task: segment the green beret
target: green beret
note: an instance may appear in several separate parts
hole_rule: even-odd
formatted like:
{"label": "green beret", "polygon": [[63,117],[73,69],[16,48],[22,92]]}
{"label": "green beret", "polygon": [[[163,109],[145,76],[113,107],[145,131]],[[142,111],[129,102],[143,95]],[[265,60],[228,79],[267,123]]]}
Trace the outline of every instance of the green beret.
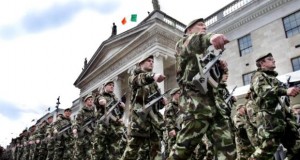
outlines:
{"label": "green beret", "polygon": [[293,109],[300,109],[300,104],[297,104],[293,106]]}
{"label": "green beret", "polygon": [[66,108],[64,111],[64,112],[69,111],[71,112],[72,110],[70,108]]}
{"label": "green beret", "polygon": [[84,102],[89,98],[90,98],[94,97],[90,94],[89,94],[84,98]]}
{"label": "green beret", "polygon": [[256,59],[256,63],[257,62],[265,58],[271,56],[272,57],[274,56],[270,53],[266,53],[268,54],[260,54],[258,58]]}
{"label": "green beret", "polygon": [[109,80],[107,81],[102,85],[105,86],[111,83],[115,83],[114,82],[113,80]]}
{"label": "green beret", "polygon": [[192,27],[192,26],[198,22],[204,22],[204,19],[202,18],[198,18],[200,19],[196,19],[190,22],[186,27],[184,31],[184,33],[186,33],[188,28]]}
{"label": "green beret", "polygon": [[180,91],[180,88],[175,88],[170,91],[170,95],[174,95],[176,92]]}
{"label": "green beret", "polygon": [[149,58],[153,59],[154,58],[153,55],[146,55],[142,56],[142,57],[139,61],[138,63],[139,65],[143,62]]}

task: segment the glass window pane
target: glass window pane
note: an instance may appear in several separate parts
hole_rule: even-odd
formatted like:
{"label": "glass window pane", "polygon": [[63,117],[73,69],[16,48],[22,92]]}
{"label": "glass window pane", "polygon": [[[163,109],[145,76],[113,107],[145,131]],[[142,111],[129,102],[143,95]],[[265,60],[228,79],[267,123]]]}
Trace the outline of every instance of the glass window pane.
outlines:
{"label": "glass window pane", "polygon": [[296,12],[284,18],[283,17],[283,22],[285,30],[287,37],[292,37],[290,36],[296,35],[300,33],[298,28],[300,27],[300,11]]}

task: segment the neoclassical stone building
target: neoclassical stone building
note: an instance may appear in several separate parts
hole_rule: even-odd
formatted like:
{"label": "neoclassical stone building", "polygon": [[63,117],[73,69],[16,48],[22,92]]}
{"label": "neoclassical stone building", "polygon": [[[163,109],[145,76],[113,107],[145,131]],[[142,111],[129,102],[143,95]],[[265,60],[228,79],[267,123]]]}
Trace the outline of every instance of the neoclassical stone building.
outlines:
{"label": "neoclassical stone building", "polygon": [[[226,45],[226,49],[222,58],[228,62],[230,77],[228,83],[229,90],[237,84],[238,88],[235,94],[241,101],[249,86],[249,81],[251,77],[251,73],[256,70],[255,61],[258,53],[273,53],[277,64],[277,70],[284,81],[285,74],[292,75],[292,80],[300,80],[300,47],[296,48],[300,43],[300,0],[236,0],[216,12],[205,19],[209,32],[222,33],[229,37],[230,43]],[[175,43],[182,37],[185,26],[181,22],[162,11],[156,6],[152,12],[140,23],[135,27],[120,34],[111,37],[103,42],[96,51],[74,83],[75,86],[80,89],[80,97],[73,102],[73,106],[74,116],[82,105],[81,98],[90,93],[97,94],[98,90],[106,80],[113,79],[115,82],[115,93],[119,97],[125,92],[129,93],[128,82],[128,78],[138,61],[145,55],[154,55],[155,67],[153,72],[166,74],[167,78],[164,82],[159,84],[161,91],[177,86],[175,76]],[[293,103],[296,103],[296,99],[293,99]]]}

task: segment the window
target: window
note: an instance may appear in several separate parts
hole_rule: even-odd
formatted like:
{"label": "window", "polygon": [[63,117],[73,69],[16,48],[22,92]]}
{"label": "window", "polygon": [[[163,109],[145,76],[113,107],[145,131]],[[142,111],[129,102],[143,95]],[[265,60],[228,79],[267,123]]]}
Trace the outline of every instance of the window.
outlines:
{"label": "window", "polygon": [[300,56],[296,57],[291,59],[293,70],[294,71],[300,70]]}
{"label": "window", "polygon": [[294,13],[284,18],[283,17],[283,22],[286,35],[287,39],[288,38],[300,33],[300,11],[298,11]]}
{"label": "window", "polygon": [[239,39],[238,38],[238,43],[240,52],[240,56],[243,56],[252,52],[252,43],[250,35],[251,34],[247,35]]}
{"label": "window", "polygon": [[244,74],[243,75],[243,84],[246,85],[250,84],[252,76],[252,75],[254,72],[253,70],[252,72]]}

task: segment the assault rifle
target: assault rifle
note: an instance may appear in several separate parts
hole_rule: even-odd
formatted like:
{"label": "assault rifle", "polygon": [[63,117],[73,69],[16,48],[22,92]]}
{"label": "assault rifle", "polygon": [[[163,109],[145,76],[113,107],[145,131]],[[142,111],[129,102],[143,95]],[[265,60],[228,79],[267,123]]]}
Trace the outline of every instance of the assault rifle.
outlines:
{"label": "assault rifle", "polygon": [[144,107],[140,108],[137,111],[136,109],[136,113],[140,118],[141,116],[141,119],[145,121],[147,120],[147,116],[152,109],[152,106],[158,102],[163,99],[163,98],[167,93],[171,91],[171,89],[167,90],[164,94],[159,94],[161,93],[157,92],[149,96],[148,99],[152,99],[151,101],[147,103]]}
{"label": "assault rifle", "polygon": [[[276,110],[280,110],[282,106],[283,107],[289,107],[290,105],[290,100],[289,96],[281,96],[279,99],[279,105],[276,105],[278,106],[274,109]],[[287,89],[291,87],[296,87],[300,88],[300,81],[298,81],[290,82],[291,77],[290,75],[287,79],[287,82],[286,83],[282,83],[282,86]]]}
{"label": "assault rifle", "polygon": [[95,128],[95,124],[94,123],[96,119],[95,117],[92,117],[85,121],[87,123],[83,123],[85,124],[81,127],[81,131],[80,134],[83,135],[86,130],[89,134],[90,133],[94,130],[91,130]]}
{"label": "assault rifle", "polygon": [[[201,62],[198,62],[199,66],[199,73],[196,74],[193,78],[192,82],[200,92],[202,94],[206,94],[208,90],[207,85],[208,82],[212,87],[217,87],[218,83],[218,82],[215,81],[212,76],[213,76],[216,78],[220,78],[221,75],[216,64],[219,60],[224,50],[221,50],[218,55],[216,55],[212,52],[210,52],[199,61]],[[202,69],[201,65],[202,63],[207,63]],[[211,75],[212,74],[214,75]]]}
{"label": "assault rifle", "polygon": [[62,136],[63,136],[65,132],[69,130],[71,128],[71,124],[70,124],[63,126],[61,130],[57,133],[55,134],[51,137],[46,137],[42,140],[43,144],[45,141],[47,143],[51,140],[60,139],[61,137]]}
{"label": "assault rifle", "polygon": [[232,102],[231,102],[233,95],[234,92],[237,87],[236,85],[232,91],[225,100],[225,102],[230,108],[231,110],[232,106]]}
{"label": "assault rifle", "polygon": [[[99,122],[103,122],[104,121],[107,126],[108,124],[110,119],[113,119],[115,121],[117,120],[115,116],[111,115],[112,111],[114,111],[117,116],[121,114],[120,110],[117,107],[120,103],[121,102],[125,103],[126,101],[126,96],[125,98],[126,92],[121,98],[120,100],[119,100],[111,107],[110,108],[106,113],[106,114],[102,116],[99,120]],[[110,104],[113,102],[114,102],[116,101],[112,101]]]}

